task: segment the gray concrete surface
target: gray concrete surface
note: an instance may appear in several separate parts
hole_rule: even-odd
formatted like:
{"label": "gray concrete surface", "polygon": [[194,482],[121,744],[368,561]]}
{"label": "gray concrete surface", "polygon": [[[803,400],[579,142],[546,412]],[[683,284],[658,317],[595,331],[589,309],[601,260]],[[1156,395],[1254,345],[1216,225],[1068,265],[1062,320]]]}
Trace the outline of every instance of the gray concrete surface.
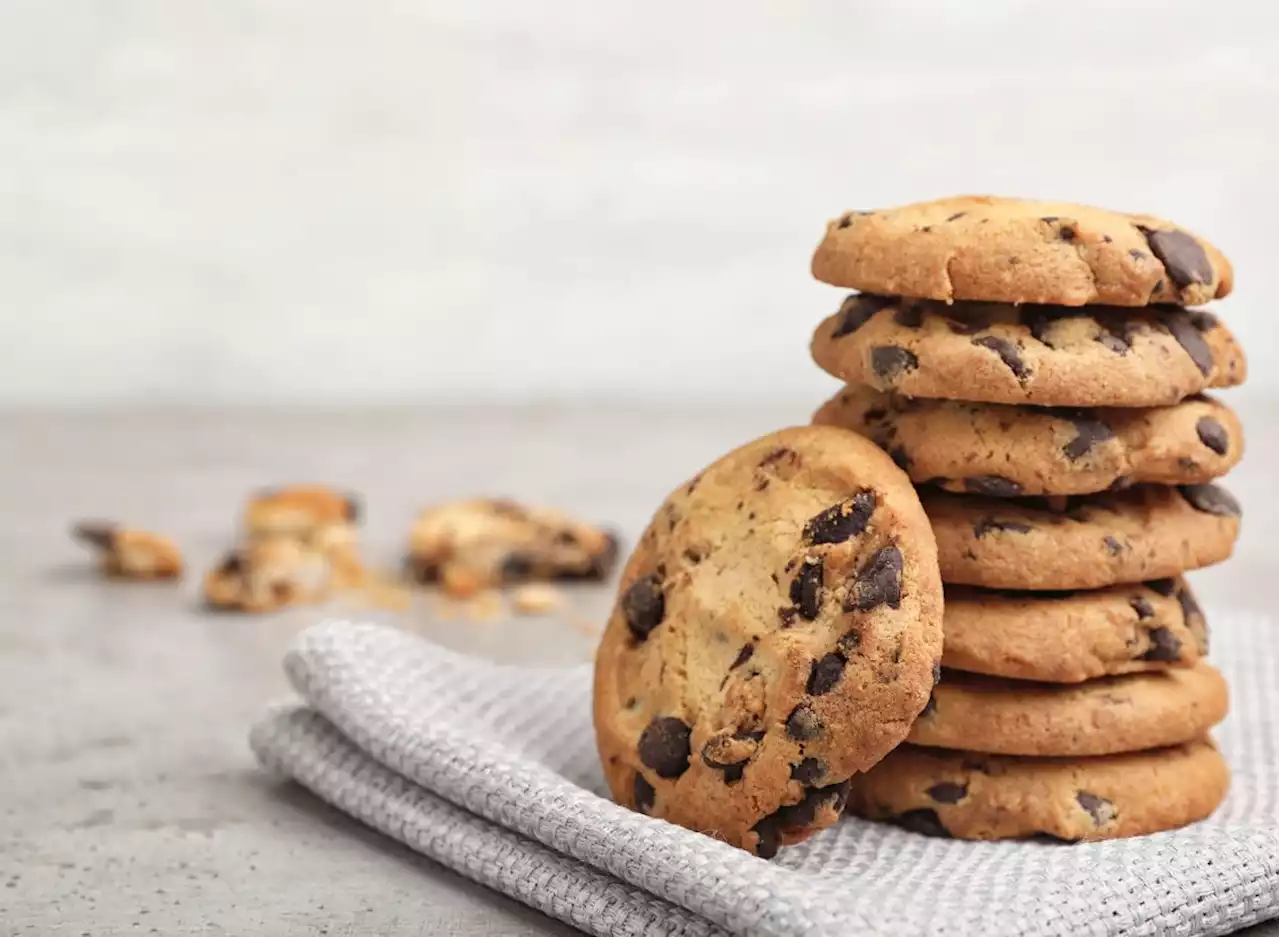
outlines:
{"label": "gray concrete surface", "polygon": [[[564,506],[635,536],[666,490],[720,452],[760,432],[805,419],[809,404],[737,411],[544,408],[434,411],[129,413],[112,415],[0,414],[0,861],[0,934],[146,934],[419,935],[568,934],[562,926],[482,889],[337,815],[298,790],[274,785],[258,772],[245,744],[246,729],[264,702],[287,691],[277,661],[291,636],[318,616],[313,608],[264,617],[212,616],[197,608],[198,574],[230,541],[245,492],[265,483],[311,479],[349,486],[365,495],[371,558],[393,563],[415,508],[438,499],[471,493],[505,494]],[[1234,561],[1194,577],[1203,598],[1276,613],[1276,409],[1267,403],[1246,408],[1250,453],[1230,485],[1246,505],[1246,529]],[[577,589],[566,616],[479,624],[444,620],[425,594],[406,613],[371,612],[454,646],[499,659],[554,665],[588,660],[609,597],[608,587]],[[65,531],[72,518],[110,516],[175,535],[189,554],[192,573],[179,585],[133,585],[101,582]]]}

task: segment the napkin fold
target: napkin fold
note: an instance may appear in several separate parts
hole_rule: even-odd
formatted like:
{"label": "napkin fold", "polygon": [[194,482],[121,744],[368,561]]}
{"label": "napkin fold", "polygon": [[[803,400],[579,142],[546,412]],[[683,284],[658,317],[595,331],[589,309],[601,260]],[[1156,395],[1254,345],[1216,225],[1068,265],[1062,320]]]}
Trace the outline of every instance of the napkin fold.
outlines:
{"label": "napkin fold", "polygon": [[389,627],[340,621],[320,623],[301,634],[285,658],[285,670],[303,702],[269,710],[252,729],[250,743],[263,765],[309,789],[330,804],[461,874],[587,932],[600,935],[846,935],[850,933],[910,935],[1217,935],[1277,916],[1280,906],[1280,861],[1277,854],[1277,624],[1264,618],[1219,613],[1208,617],[1215,624],[1215,660],[1232,689],[1232,714],[1215,734],[1233,770],[1232,792],[1211,819],[1187,828],[1133,839],[1072,845],[1025,842],[980,843],[935,839],[851,818],[766,862],[707,837],[613,805],[597,762],[590,716],[590,668],[544,669],[502,666],[472,659]]}

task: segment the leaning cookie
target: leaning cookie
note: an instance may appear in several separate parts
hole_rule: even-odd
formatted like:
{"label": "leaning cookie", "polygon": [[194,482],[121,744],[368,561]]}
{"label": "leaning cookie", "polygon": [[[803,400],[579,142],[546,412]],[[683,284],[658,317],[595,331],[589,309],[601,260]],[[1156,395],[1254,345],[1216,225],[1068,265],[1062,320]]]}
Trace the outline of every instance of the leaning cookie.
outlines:
{"label": "leaning cookie", "polygon": [[170,579],[179,577],[183,570],[183,558],[177,545],[169,538],[150,532],[103,521],[82,521],[73,526],[72,534],[78,540],[96,549],[99,553],[101,571],[106,576],[124,579]]}
{"label": "leaning cookie", "polygon": [[1245,355],[1228,330],[1213,315],[1199,310],[1084,307],[1017,306],[986,303],[943,303],[855,293],[815,331],[811,345],[812,358],[827,372],[852,384],[861,384],[907,396],[1043,406],[1153,407],[1170,405],[1208,388],[1234,386],[1246,379]]}
{"label": "leaning cookie", "polygon": [[849,384],[815,412],[813,423],[841,426],[866,435],[887,451],[917,484],[932,484],[951,491],[1003,496],[1092,493],[1136,483],[1203,484],[1228,472],[1243,454],[1243,432],[1235,413],[1224,404],[1200,395],[1166,407],[1067,409],[910,398]]}
{"label": "leaning cookie", "polygon": [[1069,842],[1137,836],[1180,827],[1208,817],[1223,800],[1230,782],[1226,763],[1208,738],[1166,748],[1090,758],[1032,758],[978,754],[905,745],[897,748],[875,767],[853,779],[848,805],[849,814],[892,822],[911,830],[933,836],[980,840],[1044,836]]}
{"label": "leaning cookie", "polygon": [[1163,219],[1071,204],[989,196],[962,196],[880,210],[849,212],[830,222],[812,261],[812,274],[822,282],[873,292],[949,301],[972,300],[1015,303],[1100,304],[1135,306],[1163,303],[1191,305],[1226,296],[1232,288],[1232,268],[1226,257],[1209,242]]}
{"label": "leaning cookie", "polygon": [[1092,756],[1145,749],[1186,742],[1201,736],[1225,717],[1228,701],[1226,684],[1218,670],[1202,662],[1193,667],[1106,677],[1081,683],[1048,685],[945,670],[929,705],[914,725],[907,741],[918,745],[1002,754],[1038,756]]}
{"label": "leaning cookie", "polygon": [[261,490],[251,497],[246,508],[245,520],[246,530],[250,536],[288,536],[307,541],[318,532],[334,526],[357,524],[360,514],[360,504],[355,495],[322,485],[296,484],[282,487]]}
{"label": "leaning cookie", "polygon": [[1228,492],[1213,484],[1172,487],[1145,485],[1092,495],[1028,498],[1000,498],[953,494],[923,487],[920,494],[936,537],[944,582],[1001,589],[1051,590],[1084,589],[1163,578],[1228,559],[1240,528],[1240,506]]}
{"label": "leaning cookie", "polygon": [[630,808],[712,835],[765,857],[835,822],[842,808],[850,776],[871,766],[902,740],[929,697],[941,650],[942,597],[931,532],[910,482],[880,449],[856,434],[827,426],[783,430],[734,450],[670,495],[655,515],[624,570],[617,601],[595,658],[594,721],[603,769],[615,799]]}
{"label": "leaning cookie", "polygon": [[1187,583],[1180,578],[1091,590],[1059,592],[1011,592],[950,585],[945,591],[943,667],[993,676],[1058,683],[1075,683],[1109,675],[1195,665],[1208,651],[1208,632],[1204,617]]}

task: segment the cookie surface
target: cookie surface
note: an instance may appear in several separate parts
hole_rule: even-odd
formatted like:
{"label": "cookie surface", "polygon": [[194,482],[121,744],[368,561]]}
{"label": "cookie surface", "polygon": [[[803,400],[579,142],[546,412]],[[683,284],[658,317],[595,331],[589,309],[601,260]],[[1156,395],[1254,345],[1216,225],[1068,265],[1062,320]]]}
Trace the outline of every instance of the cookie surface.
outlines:
{"label": "cookie surface", "polygon": [[1000,754],[1038,756],[1086,756],[1112,754],[1184,743],[1202,736],[1225,716],[1228,704],[1226,683],[1216,669],[1203,662],[1191,667],[1105,677],[1077,684],[1046,684],[946,671],[933,693],[932,703],[913,726],[907,741],[924,746]]}
{"label": "cookie surface", "polygon": [[866,435],[887,451],[917,484],[930,484],[955,492],[975,492],[997,495],[1086,494],[1135,483],[1203,484],[1226,473],[1243,454],[1243,431],[1235,414],[1225,404],[1199,395],[1165,408],[1057,409],[904,397],[849,384],[814,413],[813,422],[844,427]]}
{"label": "cookie surface", "polygon": [[953,494],[923,487],[919,493],[934,530],[944,582],[1000,589],[1054,590],[1091,588],[1163,578],[1226,560],[1230,555],[1240,527],[1240,506],[1226,490],[1214,484],[1171,487],[1146,485],[1092,495],[1001,498]]}
{"label": "cookie surface", "polygon": [[612,571],[617,559],[618,541],[612,533],[575,520],[556,510],[529,506],[508,499],[478,498],[439,504],[420,513],[411,531],[408,565],[413,577],[421,582],[439,581],[451,594],[468,595],[480,589],[504,583],[554,579],[604,580]]}
{"label": "cookie surface", "polygon": [[152,579],[172,579],[181,576],[184,565],[182,555],[176,544],[169,538],[150,532],[103,521],[81,521],[71,529],[75,539],[98,550],[102,574],[112,578],[145,580]]}
{"label": "cookie surface", "polygon": [[1208,817],[1222,801],[1230,784],[1227,765],[1211,741],[1202,738],[1182,745],[1153,750],[1081,759],[1023,758],[901,746],[868,772],[854,777],[848,807],[850,813],[870,819],[885,820],[928,835],[978,840],[1047,836],[1066,841],[1113,839],[1173,829]]}
{"label": "cookie surface", "polygon": [[1208,388],[1234,386],[1246,379],[1244,354],[1229,331],[1209,312],[1176,308],[1126,309],[1107,307],[1016,306],[990,303],[943,303],[855,293],[846,299],[838,312],[817,326],[810,353],[821,368],[842,380],[908,396],[1012,404],[1083,407],[1144,407],[1169,405]]}
{"label": "cookie surface", "polygon": [[1208,650],[1208,632],[1204,617],[1187,583],[1180,578],[1076,592],[1051,593],[1005,592],[950,585],[945,591],[943,667],[994,676],[1059,683],[1074,683],[1109,675],[1195,665]]}
{"label": "cookie surface", "polygon": [[622,576],[618,599],[596,655],[593,710],[599,753],[614,798],[625,806],[709,834],[766,857],[836,821],[844,802],[849,776],[872,765],[903,738],[928,699],[941,652],[942,595],[929,526],[909,481],[877,447],[855,433],[828,427],[800,427],[774,433],[730,453],[669,496],[642,537]]}
{"label": "cookie surface", "polygon": [[1226,296],[1232,288],[1232,267],[1211,243],[1163,219],[1065,203],[982,196],[963,196],[868,212],[849,212],[830,222],[812,261],[813,276],[824,282],[871,292],[943,300],[973,300],[1018,303],[1102,304],[1140,306],[1156,303],[1195,304]]}

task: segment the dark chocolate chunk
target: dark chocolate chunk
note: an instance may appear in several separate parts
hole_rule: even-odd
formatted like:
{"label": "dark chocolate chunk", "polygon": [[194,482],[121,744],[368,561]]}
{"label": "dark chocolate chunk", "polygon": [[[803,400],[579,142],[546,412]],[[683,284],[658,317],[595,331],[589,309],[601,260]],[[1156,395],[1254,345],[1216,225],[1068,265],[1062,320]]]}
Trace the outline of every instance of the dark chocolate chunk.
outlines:
{"label": "dark chocolate chunk", "polygon": [[853,496],[830,507],[816,515],[807,522],[803,532],[805,539],[814,544],[829,544],[843,542],[861,534],[865,529],[878,505],[875,493],[866,488]]}
{"label": "dark chocolate chunk", "polygon": [[1170,333],[1189,356],[1202,374],[1207,375],[1213,370],[1214,362],[1212,351],[1200,332],[1194,325],[1187,314],[1179,312],[1166,315],[1163,319]]}
{"label": "dark chocolate chunk", "polygon": [[818,696],[826,694],[835,687],[843,675],[847,660],[838,653],[830,653],[813,662],[806,686],[806,691],[809,695]]}
{"label": "dark chocolate chunk", "polygon": [[855,655],[858,651],[861,645],[862,638],[860,630],[852,629],[843,634],[837,641],[836,646],[837,651],[847,659]]}
{"label": "dark chocolate chunk", "polygon": [[655,791],[653,787],[641,774],[637,773],[635,777],[633,793],[636,808],[642,812],[647,813],[652,809],[655,799]]}
{"label": "dark chocolate chunk", "polygon": [[535,565],[533,558],[526,554],[516,552],[506,556],[501,563],[500,576],[504,582],[513,582],[527,579],[531,574]]}
{"label": "dark chocolate chunk", "polygon": [[942,822],[935,810],[928,808],[921,808],[907,811],[893,818],[893,822],[904,829],[924,835],[942,838],[951,838],[951,834]]}
{"label": "dark chocolate chunk", "polygon": [[1104,544],[1109,555],[1114,556],[1118,556],[1123,553],[1125,548],[1124,544],[1113,536],[1107,535],[1104,539]]}
{"label": "dark chocolate chunk", "polygon": [[671,779],[681,776],[687,769],[690,756],[690,727],[681,720],[674,717],[657,717],[643,731],[639,739],[637,749],[640,760],[647,767],[655,771],[659,777]]}
{"label": "dark chocolate chunk", "polygon": [[813,824],[823,809],[830,809],[838,814],[843,811],[848,795],[850,783],[847,781],[821,788],[808,789],[803,799],[796,804],[784,806],[757,822],[753,829],[760,837],[755,851],[762,858],[771,858],[778,852],[784,832],[805,829]]}
{"label": "dark chocolate chunk", "polygon": [[1179,485],[1179,491],[1186,501],[1199,511],[1218,516],[1240,516],[1241,511],[1240,505],[1232,495],[1224,489],[1213,484]]}
{"label": "dark chocolate chunk", "polygon": [[800,615],[807,620],[811,621],[817,618],[821,605],[824,574],[823,562],[821,558],[815,560],[806,560],[801,566],[790,586],[790,597]]}
{"label": "dark chocolate chunk", "polygon": [[1029,525],[1018,521],[998,519],[994,517],[985,517],[978,520],[974,525],[973,531],[976,538],[981,539],[991,532],[1006,532],[1023,534],[1030,533],[1033,528]]}
{"label": "dark chocolate chunk", "polygon": [[1213,269],[1207,254],[1196,240],[1182,231],[1157,231],[1145,228],[1140,228],[1146,237],[1149,246],[1154,254],[1164,265],[1169,276],[1180,290],[1192,284],[1210,284],[1213,279]]}
{"label": "dark chocolate chunk", "polygon": [[830,337],[837,339],[852,333],[863,325],[882,309],[895,303],[896,299],[868,294],[852,294],[843,301],[839,312],[840,318]]}
{"label": "dark chocolate chunk", "polygon": [[954,804],[967,797],[967,786],[951,782],[940,782],[927,789],[926,794],[937,803]]}
{"label": "dark chocolate chunk", "polygon": [[993,475],[970,476],[963,479],[964,488],[967,492],[995,497],[1019,497],[1023,492],[1019,484],[1009,479]]}
{"label": "dark chocolate chunk", "polygon": [[1148,588],[1163,596],[1170,596],[1174,593],[1176,586],[1175,580],[1171,578],[1165,578],[1148,581],[1143,584]]}
{"label": "dark chocolate chunk", "polygon": [[1173,632],[1166,627],[1161,626],[1149,629],[1150,648],[1142,656],[1143,660],[1163,662],[1173,662],[1180,659],[1181,642]]}
{"label": "dark chocolate chunk", "polygon": [[1130,599],[1130,606],[1137,614],[1140,620],[1154,617],[1155,611],[1149,600],[1141,596],[1136,596]]}
{"label": "dark chocolate chunk", "polygon": [[1106,424],[1098,420],[1080,418],[1073,421],[1077,436],[1063,447],[1063,453],[1071,461],[1077,461],[1096,445],[1114,438],[1114,433]]}
{"label": "dark chocolate chunk", "polygon": [[960,211],[949,216],[945,219],[948,223],[959,219],[968,213],[965,211]]}
{"label": "dark chocolate chunk", "polygon": [[218,572],[223,575],[237,575],[243,571],[245,565],[243,556],[237,551],[233,551],[227,555],[221,564],[218,568]]}
{"label": "dark chocolate chunk", "polygon": [[1015,344],[1005,339],[994,336],[982,336],[972,339],[971,343],[995,352],[1020,382],[1024,382],[1031,377],[1032,373],[1021,357]]}
{"label": "dark chocolate chunk", "polygon": [[923,310],[917,303],[905,302],[898,307],[893,316],[893,320],[896,324],[908,328],[919,328],[923,321]]}
{"label": "dark chocolate chunk", "polygon": [[802,702],[793,709],[786,722],[786,731],[788,736],[794,740],[803,741],[813,739],[822,731],[823,725],[811,706],[807,703]]}
{"label": "dark chocolate chunk", "polygon": [[1085,810],[1092,818],[1095,826],[1100,827],[1114,819],[1116,812],[1114,806],[1111,801],[1085,791],[1081,791],[1076,794],[1076,799],[1081,808]]}
{"label": "dark chocolate chunk", "polygon": [[902,592],[903,557],[897,546],[888,546],[877,550],[859,570],[844,602],[846,611],[868,611],[883,605],[896,609],[900,607]]}
{"label": "dark chocolate chunk", "polygon": [[1218,455],[1225,455],[1229,448],[1230,440],[1226,429],[1221,423],[1211,417],[1205,416],[1198,420],[1196,426],[1197,435],[1202,443]]}
{"label": "dark chocolate chunk", "polygon": [[754,642],[743,646],[734,660],[731,664],[729,669],[733,670],[743,665],[753,656],[755,648]]}
{"label": "dark chocolate chunk", "polygon": [[106,522],[90,522],[77,523],[72,530],[73,536],[85,543],[104,550],[111,549],[115,533],[117,529],[116,525]]}
{"label": "dark chocolate chunk", "polygon": [[826,774],[827,766],[823,760],[812,757],[806,757],[800,762],[791,766],[790,777],[810,787],[817,782]]}
{"label": "dark chocolate chunk", "polygon": [[628,627],[637,640],[644,641],[653,630],[661,624],[665,614],[665,599],[660,582],[653,575],[639,579],[631,585],[622,598],[623,611]]}
{"label": "dark chocolate chunk", "polygon": [[758,464],[761,468],[766,466],[784,461],[795,461],[798,457],[795,451],[786,447],[779,447],[774,449],[763,458]]}
{"label": "dark chocolate chunk", "polygon": [[1076,236],[1076,232],[1074,228],[1068,225],[1063,225],[1059,230],[1058,235],[1061,240],[1068,241],[1073,241]]}
{"label": "dark chocolate chunk", "polygon": [[898,378],[901,374],[915,370],[919,363],[917,356],[909,350],[896,346],[878,346],[871,349],[870,356],[871,367],[876,376],[887,381],[892,381]]}

